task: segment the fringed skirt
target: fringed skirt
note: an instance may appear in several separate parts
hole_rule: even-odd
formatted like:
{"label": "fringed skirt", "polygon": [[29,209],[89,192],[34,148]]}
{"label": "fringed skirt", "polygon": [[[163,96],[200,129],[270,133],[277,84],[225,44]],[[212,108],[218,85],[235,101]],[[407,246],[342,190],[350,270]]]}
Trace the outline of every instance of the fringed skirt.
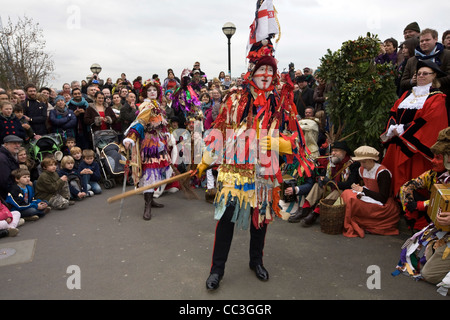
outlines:
{"label": "fringed skirt", "polygon": [[[171,161],[168,149],[168,142],[166,136],[162,134],[158,135],[146,133],[144,138],[140,143],[140,153],[142,165],[142,175],[139,181],[139,186],[142,187],[147,186],[168,178],[167,176]],[[154,192],[154,189],[150,189],[145,192]]]}
{"label": "fringed skirt", "polygon": [[274,214],[272,206],[274,189],[272,180],[260,179],[256,177],[254,165],[232,165],[222,164],[219,169],[218,179],[218,190],[214,201],[215,211],[214,217],[217,221],[221,219],[226,209],[231,206],[234,207],[234,213],[231,221],[239,228],[245,230],[249,227],[250,221],[252,221],[256,228],[264,223],[272,222]]}

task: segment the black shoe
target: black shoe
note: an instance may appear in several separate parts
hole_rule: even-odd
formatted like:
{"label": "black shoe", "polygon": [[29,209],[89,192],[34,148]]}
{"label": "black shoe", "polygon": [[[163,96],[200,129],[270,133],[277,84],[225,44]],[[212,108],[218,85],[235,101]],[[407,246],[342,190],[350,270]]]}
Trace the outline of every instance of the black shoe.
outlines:
{"label": "black shoe", "polygon": [[9,232],[8,229],[3,229],[1,230],[0,231],[0,238],[7,237],[9,236]]}
{"label": "black shoe", "polygon": [[289,217],[288,222],[292,223],[296,223],[300,222],[303,218],[307,217],[310,212],[312,208],[310,207],[304,208],[300,208],[299,206],[299,208],[293,215]]}
{"label": "black shoe", "polygon": [[307,217],[302,220],[302,226],[305,227],[309,227],[313,225],[319,216],[319,214],[314,211],[312,211]]}
{"label": "black shoe", "polygon": [[211,273],[206,281],[206,289],[212,291],[217,289],[222,278],[219,274],[213,273],[212,274]]}
{"label": "black shoe", "polygon": [[265,281],[269,280],[269,275],[267,270],[261,265],[258,265],[254,266],[250,266],[250,269],[254,271],[258,279],[262,280],[260,281]]}
{"label": "black shoe", "polygon": [[151,202],[151,207],[158,208],[162,208],[165,206],[162,204],[158,203],[153,200]]}

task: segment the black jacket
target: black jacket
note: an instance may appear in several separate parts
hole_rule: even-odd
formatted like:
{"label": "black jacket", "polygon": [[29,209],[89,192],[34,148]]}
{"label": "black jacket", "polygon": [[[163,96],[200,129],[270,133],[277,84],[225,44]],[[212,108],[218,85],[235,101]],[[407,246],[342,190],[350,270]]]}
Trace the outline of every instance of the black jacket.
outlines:
{"label": "black jacket", "polygon": [[310,87],[305,87],[302,91],[301,93],[300,90],[296,91],[294,95],[294,102],[297,108],[298,114],[302,118],[306,117],[305,116],[305,111],[306,107],[314,107],[314,89],[308,88]]}
{"label": "black jacket", "polygon": [[0,149],[0,195],[3,199],[6,199],[8,193],[11,188],[15,183],[15,179],[11,175],[12,171],[19,168],[19,164],[17,160],[13,156],[5,147],[1,146]]}
{"label": "black jacket", "polygon": [[25,141],[25,140],[29,140],[25,130],[22,126],[22,124],[18,118],[13,114],[9,117],[5,117],[4,115],[0,113],[0,145],[4,144],[3,143],[3,139],[8,135],[15,135],[21,138]]}
{"label": "black jacket", "polygon": [[29,122],[29,123],[33,130],[35,134],[40,135],[44,135],[48,133],[46,126],[47,116],[47,104],[42,103],[37,100],[31,100],[27,98],[22,104],[24,110],[24,114],[32,119]]}

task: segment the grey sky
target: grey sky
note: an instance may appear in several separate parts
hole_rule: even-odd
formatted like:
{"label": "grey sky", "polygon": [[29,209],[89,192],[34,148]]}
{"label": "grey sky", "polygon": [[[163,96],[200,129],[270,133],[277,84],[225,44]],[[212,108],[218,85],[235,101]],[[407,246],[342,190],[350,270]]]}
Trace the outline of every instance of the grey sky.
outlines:
{"label": "grey sky", "polygon": [[[49,84],[59,89],[64,82],[85,79],[92,63],[99,63],[103,68],[100,78],[112,77],[114,82],[124,71],[130,81],[139,75],[146,79],[157,73],[163,81],[168,68],[173,68],[178,77],[185,68],[192,68],[194,61],[200,61],[202,69],[210,79],[217,76],[221,70],[227,72],[228,65],[227,40],[221,29],[226,22],[231,21],[236,25],[237,30],[231,41],[232,55],[232,77],[237,76],[246,69],[245,51],[250,27],[254,17],[256,0],[161,0],[157,1],[117,0],[106,1],[100,0],[49,0],[31,1],[17,0],[2,4],[1,16],[5,25],[9,15],[13,19],[25,14],[41,24],[47,43],[47,51],[52,54],[55,62],[55,79]],[[273,0],[281,28],[281,38],[276,48],[276,57],[279,61],[279,70],[287,69],[290,62],[294,63],[296,68],[311,67],[315,69],[320,63],[320,59],[328,49],[337,50],[345,40],[354,39],[369,32],[379,35],[380,40],[393,37],[402,42],[404,26],[416,20],[422,29],[429,27],[437,30],[440,37],[450,26],[446,23],[450,5],[449,1],[439,1],[432,10],[421,9],[424,1],[392,1],[382,0],[374,1],[340,0]]]}

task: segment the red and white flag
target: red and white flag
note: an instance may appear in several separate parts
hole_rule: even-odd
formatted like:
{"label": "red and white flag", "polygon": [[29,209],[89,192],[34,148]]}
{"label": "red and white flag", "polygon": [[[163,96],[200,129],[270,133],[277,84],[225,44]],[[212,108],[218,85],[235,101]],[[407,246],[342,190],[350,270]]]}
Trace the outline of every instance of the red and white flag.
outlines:
{"label": "red and white flag", "polygon": [[251,45],[260,41],[266,39],[279,33],[279,29],[275,17],[275,12],[272,0],[264,0],[257,10],[255,15],[255,19],[250,27],[250,35],[248,45],[248,50]]}

